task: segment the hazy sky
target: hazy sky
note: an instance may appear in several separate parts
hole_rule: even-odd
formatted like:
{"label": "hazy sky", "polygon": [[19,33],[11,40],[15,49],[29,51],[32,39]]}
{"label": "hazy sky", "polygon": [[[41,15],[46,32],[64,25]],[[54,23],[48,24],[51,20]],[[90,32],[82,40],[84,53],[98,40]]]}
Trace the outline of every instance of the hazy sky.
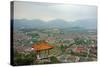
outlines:
{"label": "hazy sky", "polygon": [[98,17],[96,15],[97,11],[97,7],[95,6],[91,6],[77,5],[62,4],[53,4],[39,3],[27,2],[23,2],[15,1],[14,4],[14,19],[31,19],[29,20],[36,19],[40,19],[46,21],[47,21],[55,19],[62,19],[66,21],[72,21],[80,19],[89,19],[93,18],[94,19]]}

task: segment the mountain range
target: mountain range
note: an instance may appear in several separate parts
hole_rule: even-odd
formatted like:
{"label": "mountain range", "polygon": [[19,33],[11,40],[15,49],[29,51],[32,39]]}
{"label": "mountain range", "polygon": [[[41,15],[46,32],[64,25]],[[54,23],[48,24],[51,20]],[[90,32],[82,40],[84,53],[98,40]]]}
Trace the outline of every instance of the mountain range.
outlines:
{"label": "mountain range", "polygon": [[95,19],[85,19],[77,20],[72,22],[63,20],[61,19],[57,19],[48,21],[44,21],[39,19],[30,20],[22,19],[16,19],[12,21],[14,25],[14,29],[18,29],[27,28],[41,28],[39,29],[44,28],[65,28],[76,27],[80,27],[88,29],[96,29],[97,25],[97,20]]}

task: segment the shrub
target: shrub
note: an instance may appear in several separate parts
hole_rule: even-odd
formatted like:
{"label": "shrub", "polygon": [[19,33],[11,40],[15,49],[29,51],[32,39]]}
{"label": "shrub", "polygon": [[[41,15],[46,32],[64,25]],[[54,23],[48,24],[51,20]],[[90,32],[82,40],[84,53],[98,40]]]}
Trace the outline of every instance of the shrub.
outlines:
{"label": "shrub", "polygon": [[55,57],[54,56],[50,57],[51,64],[52,63],[59,63],[58,59]]}

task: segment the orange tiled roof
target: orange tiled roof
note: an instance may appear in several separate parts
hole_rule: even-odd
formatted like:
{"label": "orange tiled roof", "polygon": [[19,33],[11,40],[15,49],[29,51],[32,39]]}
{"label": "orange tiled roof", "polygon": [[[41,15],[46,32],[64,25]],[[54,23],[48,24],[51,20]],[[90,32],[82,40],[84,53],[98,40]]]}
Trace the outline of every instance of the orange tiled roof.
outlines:
{"label": "orange tiled roof", "polygon": [[53,47],[53,46],[47,44],[49,43],[43,42],[39,42],[41,43],[33,44],[32,47],[33,48],[37,51],[45,50],[50,49],[54,48]]}

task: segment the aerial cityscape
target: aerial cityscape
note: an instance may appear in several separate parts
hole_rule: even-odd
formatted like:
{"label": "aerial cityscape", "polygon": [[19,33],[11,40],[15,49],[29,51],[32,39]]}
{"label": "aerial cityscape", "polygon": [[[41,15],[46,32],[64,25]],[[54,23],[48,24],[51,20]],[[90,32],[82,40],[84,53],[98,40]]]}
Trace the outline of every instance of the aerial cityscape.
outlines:
{"label": "aerial cityscape", "polygon": [[13,56],[14,65],[31,65],[46,64],[65,63],[85,62],[92,61],[97,61],[97,7],[95,6],[78,5],[62,4],[55,4],[43,3],[39,3],[25,2],[15,1],[13,7],[14,5],[14,19],[11,19],[11,23],[13,24],[13,46],[14,52],[13,50],[14,58]]}

